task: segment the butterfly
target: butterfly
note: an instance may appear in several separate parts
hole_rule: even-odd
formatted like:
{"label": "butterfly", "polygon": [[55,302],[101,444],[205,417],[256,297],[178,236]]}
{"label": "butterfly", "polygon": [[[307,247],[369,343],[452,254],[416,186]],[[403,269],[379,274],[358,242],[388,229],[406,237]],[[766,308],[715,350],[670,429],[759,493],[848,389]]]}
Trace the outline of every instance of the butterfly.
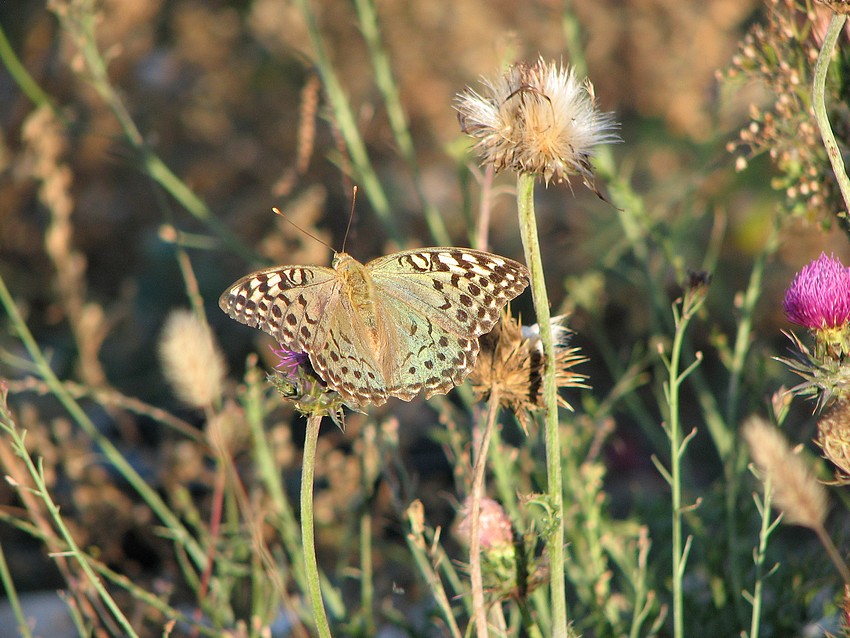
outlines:
{"label": "butterfly", "polygon": [[527,287],[529,270],[518,262],[483,251],[452,247],[433,247],[396,252],[362,264],[347,253],[336,253],[331,268],[318,266],[283,266],[257,271],[238,280],[220,296],[219,305],[233,319],[266,332],[288,350],[306,353],[315,372],[347,403],[358,407],[366,404],[383,405],[390,396],[408,401],[424,390],[426,397],[445,393],[462,382],[472,370],[479,350],[478,337],[490,331],[499,320],[501,309]]}

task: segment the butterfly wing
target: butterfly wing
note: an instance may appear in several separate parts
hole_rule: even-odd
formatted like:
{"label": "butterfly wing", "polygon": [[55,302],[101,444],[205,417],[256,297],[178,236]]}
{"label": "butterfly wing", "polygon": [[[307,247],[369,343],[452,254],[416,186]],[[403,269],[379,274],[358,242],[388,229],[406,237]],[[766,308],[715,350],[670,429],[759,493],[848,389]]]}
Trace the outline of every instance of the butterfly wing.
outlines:
{"label": "butterfly wing", "polygon": [[326,337],[315,353],[311,353],[311,361],[316,372],[350,405],[361,405],[368,404],[381,405],[386,402],[388,395],[385,375],[379,362],[379,352],[374,349],[367,334],[368,330],[346,294],[342,294],[339,303],[332,313],[328,314]]}
{"label": "butterfly wing", "polygon": [[313,354],[325,341],[329,323],[327,319],[332,315],[339,302],[341,282],[333,269],[322,267],[296,266],[270,268],[255,272],[242,278],[223,293],[219,300],[220,308],[233,319],[266,332],[291,351]]}
{"label": "butterfly wing", "polygon": [[529,274],[526,268],[517,262],[487,252],[456,248],[428,248],[398,252],[367,263],[376,291],[376,301],[386,318],[385,324],[390,335],[389,344],[404,344],[390,353],[394,358],[391,377],[388,381],[388,394],[408,400],[423,389],[427,396],[446,392],[463,381],[473,368],[479,348],[477,337],[490,331],[499,319],[502,308],[527,287]]}
{"label": "butterfly wing", "polygon": [[391,336],[390,342],[404,345],[390,351],[394,359],[387,382],[387,394],[408,401],[424,390],[426,398],[436,394],[444,394],[463,381],[473,369],[479,349],[478,339],[448,331],[426,314],[410,311],[410,306],[394,297],[388,296],[382,301],[383,311],[391,320],[387,322]]}
{"label": "butterfly wing", "polygon": [[346,294],[342,294],[343,281],[335,270],[322,267],[289,266],[265,269],[251,274],[234,283],[220,298],[219,305],[230,317],[244,324],[264,331],[289,350],[307,353],[316,373],[347,402],[360,405],[369,402],[381,405],[387,400],[386,384],[369,346],[364,327]]}
{"label": "butterfly wing", "polygon": [[503,307],[522,292],[528,284],[529,274],[527,268],[518,262],[488,252],[459,248],[425,248],[400,252],[376,259],[367,264],[374,283],[385,294],[410,307],[413,312],[425,315],[451,333],[472,337],[477,337],[490,331],[498,321]]}

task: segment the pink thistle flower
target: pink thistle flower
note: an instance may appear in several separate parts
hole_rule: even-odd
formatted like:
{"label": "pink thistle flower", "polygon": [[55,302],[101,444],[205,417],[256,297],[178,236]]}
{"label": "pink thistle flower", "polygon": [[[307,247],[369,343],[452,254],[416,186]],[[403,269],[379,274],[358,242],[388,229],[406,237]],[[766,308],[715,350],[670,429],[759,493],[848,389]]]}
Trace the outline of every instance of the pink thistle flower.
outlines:
{"label": "pink thistle flower", "polygon": [[292,402],[297,410],[304,415],[317,414],[329,416],[340,428],[344,429],[343,399],[336,392],[327,387],[327,385],[314,371],[306,353],[289,350],[281,344],[279,348],[269,347],[279,360],[274,367],[277,373],[267,376],[268,380],[273,384],[281,396]]}
{"label": "pink thistle flower", "polygon": [[813,330],[827,330],[844,326],[850,322],[850,270],[834,257],[822,253],[819,258],[806,266],[797,274],[786,292],[783,305],[787,318],[792,322]]}
{"label": "pink thistle flower", "polygon": [[306,364],[309,360],[308,354],[301,352],[290,351],[281,345],[280,348],[270,347],[273,353],[279,358],[279,362],[275,365],[275,369],[285,374],[288,378],[292,379],[296,377],[298,368]]}

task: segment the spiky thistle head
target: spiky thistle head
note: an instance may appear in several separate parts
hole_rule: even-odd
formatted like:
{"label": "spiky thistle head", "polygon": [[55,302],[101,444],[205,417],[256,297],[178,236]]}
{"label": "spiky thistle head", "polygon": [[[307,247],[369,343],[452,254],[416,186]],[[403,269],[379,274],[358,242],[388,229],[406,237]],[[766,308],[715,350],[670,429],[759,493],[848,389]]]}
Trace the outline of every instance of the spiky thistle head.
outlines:
{"label": "spiky thistle head", "polygon": [[794,278],[786,292],[783,304],[785,313],[790,321],[809,329],[815,340],[814,350],[810,350],[796,335],[788,334],[793,344],[791,359],[780,359],[794,371],[806,380],[791,390],[795,394],[816,395],[821,409],[835,397],[847,396],[850,389],[850,366],[847,359],[850,354],[850,270],[834,257],[822,253],[819,258],[806,265]]}
{"label": "spiky thistle head", "polygon": [[786,292],[783,305],[786,315],[790,321],[814,331],[823,331],[845,328],[850,320],[850,269],[846,268],[837,258],[821,253],[820,257],[806,265],[794,278]]}
{"label": "spiky thistle head", "polygon": [[289,350],[281,344],[279,348],[270,347],[279,362],[274,366],[276,373],[268,375],[268,379],[275,387],[280,395],[293,403],[296,409],[305,416],[320,414],[324,416],[329,416],[340,429],[344,429],[344,401],[338,393],[330,389],[325,382],[315,372],[306,353]]}
{"label": "spiky thistle head", "polygon": [[[522,326],[519,320],[511,317],[509,307],[503,314],[502,319],[494,330],[479,339],[481,350],[474,369],[469,378],[478,400],[490,400],[494,398],[504,407],[514,412],[521,426],[526,431],[534,413],[543,407],[542,385],[544,361],[538,325]],[[556,385],[560,388],[575,387],[588,387],[584,384],[585,376],[572,370],[574,366],[587,360],[577,349],[566,346],[571,332],[564,324],[566,316],[552,317],[550,328],[555,346]],[[569,405],[563,397],[559,396],[558,401],[561,406],[570,409]]]}

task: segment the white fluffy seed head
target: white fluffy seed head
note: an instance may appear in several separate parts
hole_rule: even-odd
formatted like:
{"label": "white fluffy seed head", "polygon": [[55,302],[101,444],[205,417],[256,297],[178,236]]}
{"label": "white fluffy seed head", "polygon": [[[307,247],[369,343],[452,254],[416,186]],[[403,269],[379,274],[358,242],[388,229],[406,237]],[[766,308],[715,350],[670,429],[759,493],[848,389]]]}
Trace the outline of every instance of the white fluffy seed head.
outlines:
{"label": "white fluffy seed head", "polygon": [[592,84],[587,80],[577,81],[574,70],[556,63],[547,63],[541,58],[532,66],[521,64],[512,66],[498,78],[482,80],[485,87],[483,95],[471,90],[458,95],[455,106],[459,113],[464,131],[477,140],[475,147],[485,164],[492,164],[497,171],[510,168],[519,173],[529,173],[542,176],[547,181],[563,182],[572,175],[580,175],[585,181],[592,177],[590,160],[594,147],[599,144],[620,141],[613,131],[618,126],[611,113],[600,112],[597,108]]}
{"label": "white fluffy seed head", "polygon": [[224,359],[207,324],[199,319],[189,310],[175,310],[169,315],[162,332],[158,348],[164,374],[176,396],[187,405],[197,408],[211,407],[220,397],[226,372]]}
{"label": "white fluffy seed head", "polygon": [[743,436],[748,445],[751,457],[759,470],[762,480],[772,486],[775,507],[784,513],[785,522],[816,529],[821,527],[826,517],[828,506],[827,496],[824,486],[817,481],[811,468],[800,455],[794,452],[778,428],[757,417],[752,417],[744,425],[742,430]]}

